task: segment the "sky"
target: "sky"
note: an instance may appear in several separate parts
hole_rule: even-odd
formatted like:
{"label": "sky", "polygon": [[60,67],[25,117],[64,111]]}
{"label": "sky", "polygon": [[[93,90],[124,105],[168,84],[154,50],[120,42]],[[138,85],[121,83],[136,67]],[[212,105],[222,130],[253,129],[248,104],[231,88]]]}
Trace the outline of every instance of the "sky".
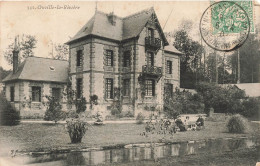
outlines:
{"label": "sky", "polygon": [[[105,1],[101,2],[97,0],[97,3],[93,1],[70,1],[52,2],[48,1],[42,2],[5,2],[0,2],[0,65],[5,69],[11,69],[11,67],[5,60],[3,56],[3,52],[9,44],[13,42],[16,35],[28,34],[29,35],[35,35],[38,42],[34,51],[36,56],[47,57],[52,48],[52,43],[65,43],[79,31],[95,13],[96,3],[97,5],[97,10],[107,13],[113,12],[117,15],[123,17],[151,7],[154,7],[157,16],[162,27],[164,27],[164,31],[168,32],[176,30],[184,18],[194,22],[193,31],[194,34],[199,34],[199,22],[203,12],[204,12],[209,5],[209,1],[151,1],[144,1],[140,2],[134,1],[115,1],[111,2]],[[63,6],[77,7],[77,9],[58,9],[56,8]],[[260,16],[260,6],[255,6],[255,15]],[[37,9],[39,8],[47,7],[51,5],[57,9]],[[36,9],[32,9],[33,6]]]}

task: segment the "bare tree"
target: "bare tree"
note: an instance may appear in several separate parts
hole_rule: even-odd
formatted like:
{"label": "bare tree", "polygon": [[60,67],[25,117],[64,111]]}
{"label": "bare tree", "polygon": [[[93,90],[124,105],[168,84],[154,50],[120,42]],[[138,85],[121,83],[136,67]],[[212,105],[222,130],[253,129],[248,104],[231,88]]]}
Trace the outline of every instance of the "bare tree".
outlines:
{"label": "bare tree", "polygon": [[[35,36],[29,35],[23,35],[21,39],[22,41],[19,43],[20,47],[20,51],[19,62],[23,61],[26,57],[30,57],[35,55],[34,54],[33,49],[36,48],[37,41]],[[10,44],[9,44],[5,51],[3,51],[3,54],[5,58],[10,65],[13,64],[13,58],[14,42]]]}

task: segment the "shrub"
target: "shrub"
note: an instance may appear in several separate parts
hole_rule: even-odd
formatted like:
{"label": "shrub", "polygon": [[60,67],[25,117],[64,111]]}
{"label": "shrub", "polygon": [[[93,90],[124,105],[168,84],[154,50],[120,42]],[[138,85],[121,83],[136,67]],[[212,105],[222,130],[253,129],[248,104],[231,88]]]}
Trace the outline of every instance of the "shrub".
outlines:
{"label": "shrub", "polygon": [[76,99],[75,101],[76,111],[78,113],[85,112],[86,108],[87,108],[86,105],[87,103],[85,97],[81,97],[80,99]]}
{"label": "shrub", "polygon": [[130,117],[128,118],[133,117],[134,117],[134,115],[131,111],[127,111],[125,115],[125,117]]}
{"label": "shrub", "polygon": [[13,107],[9,101],[7,101],[5,97],[1,94],[0,95],[0,124],[3,125],[10,125],[8,126],[14,125],[18,125],[20,121],[20,116],[19,112],[14,108],[16,107]]}
{"label": "shrub", "polygon": [[233,133],[245,133],[249,128],[248,122],[247,119],[242,116],[238,114],[234,115],[228,120],[227,126],[226,124],[228,131],[228,132]]}
{"label": "shrub", "polygon": [[248,99],[243,101],[242,103],[243,107],[243,111],[240,113],[244,116],[248,118],[254,118],[255,116],[256,120],[260,115],[259,112],[260,114],[260,100],[256,98],[248,98]]}
{"label": "shrub", "polygon": [[48,106],[44,116],[44,120],[50,121],[54,121],[55,123],[60,120],[63,119],[65,119],[66,115],[65,112],[62,111],[62,106],[59,101],[59,100],[53,97],[47,96],[46,97],[48,100],[47,104]]}
{"label": "shrub", "polygon": [[185,90],[181,91],[177,88],[176,88],[174,93],[170,93],[170,90],[166,91],[164,98],[164,111],[167,117],[173,119],[171,118],[175,119],[177,118],[179,114],[191,114],[202,113],[204,109],[203,100],[202,96],[198,94],[193,94],[190,92]]}
{"label": "shrub", "polygon": [[136,118],[136,123],[139,124],[143,124],[144,118],[143,114],[141,112],[139,113],[138,114]]}
{"label": "shrub", "polygon": [[71,143],[81,143],[82,139],[85,134],[87,129],[88,129],[87,124],[88,123],[81,121],[83,120],[77,119],[71,119],[67,121],[66,127],[67,131],[69,134],[71,141]]}

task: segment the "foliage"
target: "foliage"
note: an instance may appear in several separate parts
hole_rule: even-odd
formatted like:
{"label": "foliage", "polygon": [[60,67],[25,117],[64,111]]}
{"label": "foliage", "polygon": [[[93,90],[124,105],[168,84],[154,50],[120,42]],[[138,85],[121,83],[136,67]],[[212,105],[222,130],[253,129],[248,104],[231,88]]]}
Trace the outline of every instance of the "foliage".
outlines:
{"label": "foliage", "polygon": [[47,105],[47,109],[44,116],[44,120],[49,121],[55,121],[53,122],[58,123],[56,122],[62,119],[65,119],[66,116],[64,111],[62,111],[62,105],[61,105],[59,100],[51,96],[46,96],[46,97],[48,100]]}
{"label": "foliage", "polygon": [[[243,83],[256,83],[260,81],[260,76],[259,78],[260,72],[259,68],[260,60],[260,52],[259,48],[260,42],[257,36],[259,36],[259,32],[254,33],[256,34],[249,34],[248,38],[241,48],[239,48],[240,64],[240,82]],[[228,61],[227,65],[228,65],[232,72],[231,74],[231,78],[233,83],[236,83],[238,78],[238,53],[236,50],[232,55],[228,57]]]}
{"label": "foliage", "polygon": [[2,81],[10,72],[10,71],[3,69],[0,65],[0,82],[2,82]]}
{"label": "foliage", "polygon": [[[196,77],[196,71],[198,67],[198,63],[202,61],[201,60],[202,54],[204,50],[202,46],[201,46],[199,42],[192,40],[187,31],[185,28],[183,28],[175,32],[173,46],[175,46],[177,50],[185,54],[183,55],[185,56],[181,56],[180,71],[180,77],[181,87],[186,88],[194,88],[195,84],[196,83],[193,81],[191,85],[191,80],[196,80],[195,75]],[[195,79],[191,79],[191,77],[194,77]]]}
{"label": "foliage", "polygon": [[226,125],[229,132],[232,133],[243,133],[247,132],[248,128],[249,130],[249,125],[247,119],[242,116],[238,114],[234,115],[228,120],[228,121],[227,125]]}
{"label": "foliage", "polygon": [[0,124],[2,125],[6,125],[10,126],[14,125],[18,125],[20,121],[20,115],[18,111],[16,111],[16,110],[11,104],[4,96],[3,94],[0,94]]}
{"label": "foliage", "polygon": [[192,114],[201,113],[201,110],[203,110],[202,96],[198,94],[193,94],[190,92],[185,90],[181,91],[179,90],[181,89],[176,88],[174,93],[170,94],[171,92],[168,90],[165,91],[166,93],[164,97],[164,112],[166,113],[167,117],[173,119],[171,118],[176,119],[179,114],[185,114],[189,113]]}
{"label": "foliage", "polygon": [[145,130],[141,135],[144,136],[148,137],[149,134],[154,135],[152,134],[163,135],[164,138],[166,134],[174,135],[172,134],[176,133],[176,126],[175,122],[171,122],[170,119],[155,119],[151,118],[147,123],[146,121]]}
{"label": "foliage", "polygon": [[67,120],[66,128],[71,140],[71,143],[80,143],[88,128],[87,123],[77,118],[78,119],[73,119]]}
{"label": "foliage", "polygon": [[242,100],[246,98],[245,91],[241,90],[234,86],[228,85],[230,86],[222,87],[219,85],[214,84],[210,83],[201,83],[197,85],[196,89],[199,95],[203,96],[203,100],[205,107],[204,111],[208,114],[209,112],[210,107],[214,108],[214,112],[217,113],[230,113],[234,114],[235,113],[239,113],[243,111]]}
{"label": "foliage", "polygon": [[75,100],[74,103],[75,101],[76,111],[78,113],[85,112],[86,108],[87,108],[86,105],[87,103],[85,97],[81,97],[81,98]]}
{"label": "foliage", "polygon": [[125,115],[123,116],[127,117],[131,118],[129,117],[134,117],[134,115],[131,111],[127,111]]}
{"label": "foliage", "polygon": [[[27,57],[35,56],[33,51],[36,47],[37,41],[35,36],[29,35],[22,35],[21,40],[22,40],[20,44],[20,55],[22,55],[18,58],[20,63],[22,61]],[[5,51],[3,53],[4,56],[7,61],[10,65],[13,64],[13,57],[14,43],[10,43],[12,44],[9,44]]]}
{"label": "foliage", "polygon": [[143,114],[141,112],[139,113],[138,114],[136,118],[136,123],[139,124],[143,124],[144,118]]}
{"label": "foliage", "polygon": [[245,100],[244,99],[242,103],[243,107],[243,110],[241,112],[242,115],[248,118],[256,118],[256,119],[260,117],[260,100],[259,98],[255,98],[251,97],[249,98]]}
{"label": "foliage", "polygon": [[216,82],[216,59],[217,57],[217,61],[218,77],[218,83],[232,83],[231,75],[230,75],[228,70],[230,69],[228,65],[226,63],[226,58],[221,56],[215,52],[216,53],[209,53],[209,54],[206,58],[206,59],[205,63],[207,67],[206,66],[205,77],[205,81],[212,82]]}
{"label": "foliage", "polygon": [[119,116],[121,114],[122,110],[122,100],[121,89],[116,87],[114,89],[114,96],[113,101],[111,105],[111,113],[112,115],[116,115]]}
{"label": "foliage", "polygon": [[55,50],[56,56],[55,54],[54,59],[63,60],[68,60],[69,53],[69,49],[68,45],[62,44],[55,44]]}

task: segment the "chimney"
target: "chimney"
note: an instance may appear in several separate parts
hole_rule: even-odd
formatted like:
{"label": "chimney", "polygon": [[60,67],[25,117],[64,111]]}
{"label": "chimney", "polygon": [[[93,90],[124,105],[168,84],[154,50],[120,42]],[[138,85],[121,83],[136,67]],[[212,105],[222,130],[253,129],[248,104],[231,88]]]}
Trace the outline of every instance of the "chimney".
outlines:
{"label": "chimney", "polygon": [[19,47],[17,39],[17,37],[15,37],[15,40],[13,54],[13,73],[15,73],[17,71],[18,67],[18,59],[19,51]]}
{"label": "chimney", "polygon": [[108,14],[108,19],[110,23],[114,26],[116,25],[116,15],[115,17],[114,12],[110,12],[112,13]]}

